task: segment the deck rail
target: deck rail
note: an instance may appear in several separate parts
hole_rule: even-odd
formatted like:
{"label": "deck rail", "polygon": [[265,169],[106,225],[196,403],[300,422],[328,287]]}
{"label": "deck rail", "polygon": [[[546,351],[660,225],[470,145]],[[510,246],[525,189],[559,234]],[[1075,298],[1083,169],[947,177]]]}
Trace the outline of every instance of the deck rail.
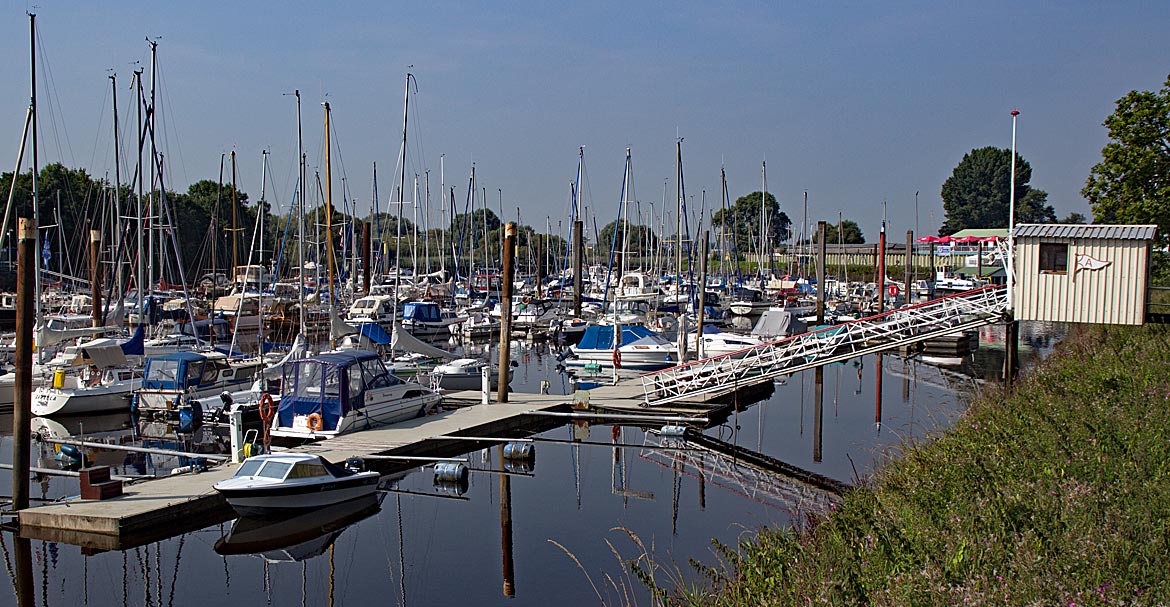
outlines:
{"label": "deck rail", "polygon": [[803,370],[876,352],[898,348],[951,333],[994,323],[1003,318],[1007,308],[1007,290],[1001,286],[989,286],[902,308],[775,341],[642,375],[644,396],[643,407],[661,406],[700,395],[725,392],[731,386],[739,388]]}

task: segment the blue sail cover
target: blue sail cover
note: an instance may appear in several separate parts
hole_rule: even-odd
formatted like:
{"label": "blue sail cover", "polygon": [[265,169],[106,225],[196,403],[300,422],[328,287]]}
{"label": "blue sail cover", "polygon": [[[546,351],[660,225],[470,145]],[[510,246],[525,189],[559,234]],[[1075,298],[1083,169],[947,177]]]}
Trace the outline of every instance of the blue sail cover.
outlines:
{"label": "blue sail cover", "polygon": [[[613,326],[590,326],[586,330],[576,349],[599,350],[610,350],[614,347],[613,334]],[[623,325],[621,336],[621,344],[629,344],[645,337],[657,335],[655,332],[641,325]]]}
{"label": "blue sail cover", "polygon": [[145,334],[143,325],[139,323],[134,333],[129,340],[120,344],[122,351],[125,356],[130,356],[135,355],[140,356],[144,356],[144,336]]}
{"label": "blue sail cover", "polygon": [[377,323],[371,322],[358,324],[357,328],[361,334],[377,345],[390,345],[392,340],[390,335]]}
{"label": "blue sail cover", "polygon": [[441,322],[441,314],[438,304],[431,302],[408,302],[404,304],[403,315],[403,321],[432,322]]}

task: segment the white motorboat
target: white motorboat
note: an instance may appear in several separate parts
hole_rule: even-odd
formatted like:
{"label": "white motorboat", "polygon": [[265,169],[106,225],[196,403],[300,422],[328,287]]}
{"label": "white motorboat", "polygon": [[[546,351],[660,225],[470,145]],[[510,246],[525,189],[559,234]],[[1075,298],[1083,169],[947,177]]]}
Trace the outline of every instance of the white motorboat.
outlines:
{"label": "white motorboat", "polygon": [[262,515],[319,508],[372,495],[377,489],[379,474],[372,471],[354,472],[332,464],[316,455],[287,453],[255,456],[244,461],[233,477],[217,482],[214,487],[238,513],[245,515]]}
{"label": "white motorboat", "polygon": [[489,381],[491,390],[496,390],[498,386],[499,374],[498,369],[491,366],[487,361],[471,358],[461,358],[436,366],[431,371],[431,375],[438,387],[445,390],[455,391],[464,390],[480,390],[482,386],[482,371],[484,367],[490,367]]}
{"label": "white motorboat", "polygon": [[94,367],[80,375],[66,375],[63,369],[55,371],[52,384],[38,387],[32,394],[31,412],[37,416],[71,415],[113,411],[129,411],[132,393],[141,382],[141,373],[125,367],[99,369]]}
{"label": "white motorboat", "polygon": [[566,365],[582,365],[593,363],[603,366],[647,370],[660,369],[678,364],[676,350],[676,346],[648,328],[640,325],[621,326],[619,346],[614,347],[614,327],[610,325],[598,325],[587,328],[580,342],[569,349],[574,357],[565,360]]}
{"label": "white motorboat", "polygon": [[404,381],[390,373],[376,353],[363,350],[341,350],[286,363],[283,369],[282,391],[277,412],[270,432],[272,436],[291,438],[323,439],[355,431],[398,422],[425,414],[441,401],[440,394],[418,383]]}
{"label": "white motorboat", "polygon": [[[702,357],[710,357],[740,352],[744,356],[747,349],[764,343],[760,338],[722,331],[712,325],[705,325],[703,329],[702,342]],[[688,351],[698,353],[698,341],[696,332],[692,331],[687,334],[688,346]]]}

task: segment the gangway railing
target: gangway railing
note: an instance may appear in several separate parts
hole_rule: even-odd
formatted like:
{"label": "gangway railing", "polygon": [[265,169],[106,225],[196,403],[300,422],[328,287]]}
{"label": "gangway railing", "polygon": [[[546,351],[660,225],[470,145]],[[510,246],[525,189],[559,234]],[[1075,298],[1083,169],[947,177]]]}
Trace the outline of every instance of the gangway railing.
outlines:
{"label": "gangway railing", "polygon": [[1007,309],[1007,290],[1001,286],[989,286],[909,306],[737,351],[641,375],[644,392],[643,407],[659,406],[702,395],[723,393],[803,370],[868,354],[898,348],[951,333],[994,323],[1002,319]]}

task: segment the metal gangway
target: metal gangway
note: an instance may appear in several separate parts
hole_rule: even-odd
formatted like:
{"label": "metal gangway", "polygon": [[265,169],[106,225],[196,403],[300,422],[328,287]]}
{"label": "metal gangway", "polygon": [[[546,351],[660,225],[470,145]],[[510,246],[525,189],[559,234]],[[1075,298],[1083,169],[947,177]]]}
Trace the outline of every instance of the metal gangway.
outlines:
{"label": "metal gangway", "polygon": [[722,394],[803,370],[886,350],[895,349],[955,332],[995,323],[1003,318],[1007,310],[1007,290],[1001,286],[989,286],[913,305],[741,350],[641,375],[644,392],[643,407],[661,406],[698,396]]}

